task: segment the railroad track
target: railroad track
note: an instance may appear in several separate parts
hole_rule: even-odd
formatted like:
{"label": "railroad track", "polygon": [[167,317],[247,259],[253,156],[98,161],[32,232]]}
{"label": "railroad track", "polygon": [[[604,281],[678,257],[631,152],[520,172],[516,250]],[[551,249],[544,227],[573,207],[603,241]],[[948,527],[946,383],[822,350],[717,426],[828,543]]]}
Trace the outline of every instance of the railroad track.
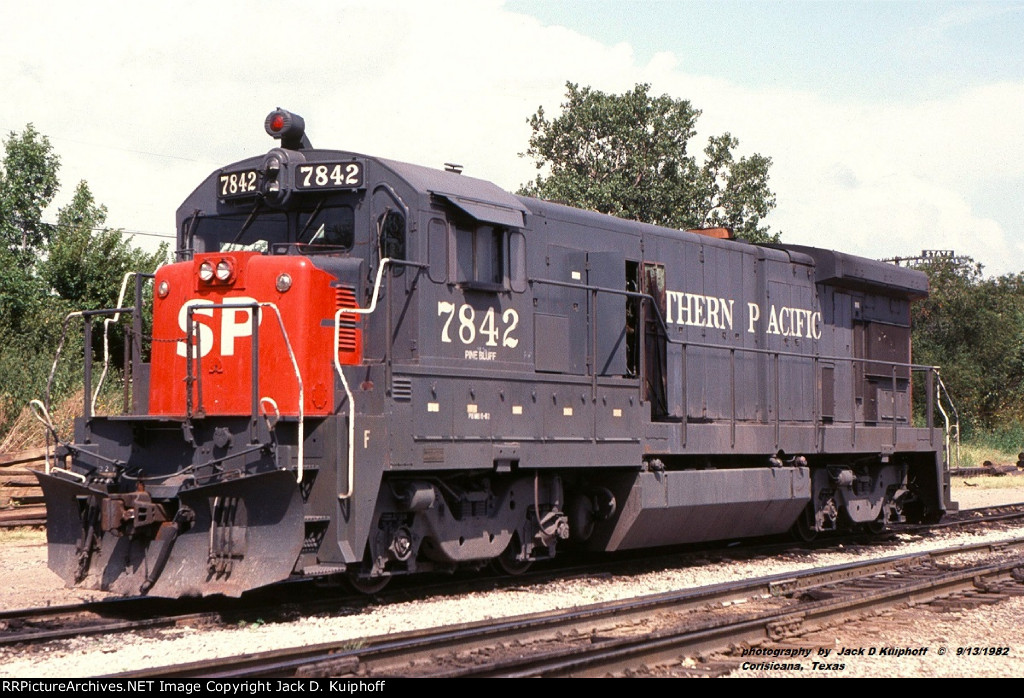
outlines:
{"label": "railroad track", "polygon": [[304,585],[304,590],[287,588],[295,585],[282,585],[238,599],[218,597],[183,599],[170,599],[143,597],[114,598],[78,604],[0,611],[0,647],[56,642],[84,636],[137,632],[172,627],[188,627],[211,628],[255,622],[282,622],[313,613],[343,609],[354,610],[369,602],[366,598],[330,590],[320,590],[315,600],[309,600],[308,585]]}
{"label": "railroad track", "polygon": [[[735,560],[767,558],[794,550],[794,542],[759,542],[725,550],[693,545],[696,553],[674,553],[651,556],[649,552],[622,556],[613,562],[604,557],[600,562],[565,562],[556,567],[542,567],[516,578],[491,576],[449,579],[426,585],[419,579],[415,585],[398,583],[371,598],[351,594],[335,588],[319,588],[311,595],[306,583],[283,585],[237,599],[214,598],[186,600],[169,600],[143,597],[110,599],[98,602],[0,612],[0,647],[24,644],[54,642],[89,635],[107,635],[176,627],[214,628],[240,624],[284,621],[320,613],[353,612],[371,603],[389,603],[425,598],[435,595],[453,596],[504,587],[537,585],[561,579],[635,574],[679,563],[690,564],[689,556],[713,554],[710,565],[718,558]],[[905,527],[896,532],[915,533],[929,529],[1010,523],[1024,518],[1024,503],[960,512],[954,520],[927,527]],[[841,544],[845,549],[870,548],[898,544],[894,537],[861,535],[823,537],[812,543],[799,544],[800,549],[825,551]]]}
{"label": "railroad track", "polygon": [[0,612],[0,647],[57,641],[76,637],[140,631],[171,626],[181,623],[191,623],[197,625],[215,623],[220,615],[218,611],[190,612],[184,610],[177,612],[167,610],[168,603],[161,599],[127,598],[58,606],[14,610]]}
{"label": "railroad track", "polygon": [[[566,610],[367,639],[354,648],[351,640],[118,674],[119,679],[158,675],[165,678],[352,677],[435,677],[604,676],[680,664],[681,657],[724,651],[737,645],[771,642],[897,604],[918,603],[966,592],[991,594],[1001,583],[1022,591],[1019,550],[1024,547],[1024,535],[998,545],[978,544],[841,565],[790,574]],[[951,564],[954,556],[987,554],[987,561]]]}
{"label": "railroad track", "polygon": [[1024,518],[1024,502],[1020,502],[973,509],[969,509],[947,514],[940,523],[921,527],[923,528],[934,529],[959,526],[975,522],[988,522],[1009,521]]}

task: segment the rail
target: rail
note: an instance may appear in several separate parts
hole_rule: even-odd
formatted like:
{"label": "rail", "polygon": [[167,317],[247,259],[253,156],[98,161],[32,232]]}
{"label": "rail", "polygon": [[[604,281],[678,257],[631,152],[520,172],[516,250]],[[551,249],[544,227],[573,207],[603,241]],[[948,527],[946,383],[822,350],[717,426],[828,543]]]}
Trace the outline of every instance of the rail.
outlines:
{"label": "rail", "polygon": [[[29,403],[35,417],[39,421],[46,427],[46,460],[45,473],[63,472],[80,477],[71,472],[56,468],[51,462],[50,447],[52,437],[55,445],[62,442],[50,415],[53,384],[67,335],[70,323],[73,319],[80,318],[84,321],[84,363],[83,370],[84,396],[83,415],[87,423],[92,416],[95,403],[92,386],[92,321],[93,317],[112,316],[119,318],[121,314],[129,314],[138,315],[135,307],[121,307],[89,311],[74,311],[66,315],[62,325],[62,330],[46,385],[46,391],[43,400],[34,399]],[[131,343],[126,341],[125,351],[127,364]]]}
{"label": "rail", "polygon": [[[84,347],[92,349],[92,318],[97,317],[107,317],[104,321],[104,367],[95,390],[92,387],[92,373],[93,363],[91,350],[84,352],[85,398],[84,413],[87,418],[94,414],[97,396],[108,372],[109,360],[109,328],[112,323],[119,322],[122,314],[132,316],[132,329],[130,333],[130,341],[125,341],[124,358],[126,378],[130,367],[136,365],[141,357],[142,317],[141,310],[144,281],[154,278],[153,274],[134,272],[128,272],[123,279],[118,301],[118,307],[86,311],[74,311],[66,315],[62,327],[62,331],[47,382],[44,404],[48,411],[50,406],[53,384],[67,335],[69,324],[76,317],[84,320]],[[127,307],[122,307],[128,279],[134,275],[136,279],[135,288],[135,305]],[[124,412],[128,410],[128,399],[126,386],[123,408]]]}
{"label": "rail", "polygon": [[[48,377],[44,399],[32,399],[29,404],[35,418],[43,424],[46,430],[45,463],[45,473],[61,472],[77,477],[82,477],[72,472],[56,467],[51,458],[51,438],[54,446],[60,442],[60,437],[50,415],[53,385],[70,324],[73,319],[80,318],[84,321],[84,363],[83,367],[84,397],[83,414],[87,419],[94,414],[96,402],[109,367],[109,328],[112,323],[119,322],[122,314],[130,314],[133,321],[124,349],[125,385],[122,410],[128,411],[128,396],[129,372],[138,362],[141,355],[141,328],[142,286],[147,279],[152,279],[155,275],[129,271],[123,278],[116,308],[90,311],[73,311],[65,316],[60,337]],[[92,389],[92,317],[108,316],[104,321],[104,367],[95,390]],[[134,275],[136,279],[135,288],[135,305],[131,307],[122,307],[128,281]]]}
{"label": "rail", "polygon": [[[83,415],[87,431],[89,422],[96,413],[96,403],[109,370],[109,327],[121,320],[122,315],[131,315],[133,323],[129,338],[125,343],[125,385],[122,409],[126,414],[129,410],[128,374],[141,360],[142,319],[139,310],[142,306],[143,286],[146,281],[155,278],[153,274],[130,272],[122,279],[118,308],[71,312],[66,315],[47,382],[44,400],[34,400],[29,403],[36,418],[47,430],[46,472],[58,471],[72,473],[55,468],[50,455],[51,438],[57,443],[62,442],[50,416],[52,391],[71,320],[83,319],[83,386],[84,390]],[[278,417],[277,403],[268,397],[258,395],[259,307],[274,310],[298,384],[298,419],[297,480],[301,482],[304,469],[304,393],[301,373],[279,307],[269,301],[245,304],[204,305],[203,309],[226,308],[249,308],[253,319],[252,366],[253,395],[252,400],[252,424],[256,423],[264,403],[271,403]],[[195,413],[193,409],[193,384],[195,389],[199,410],[202,414],[202,394],[199,343],[193,309],[190,305],[187,314],[186,342],[194,349],[186,352],[186,418],[190,419]],[[103,369],[94,388],[93,382],[93,319],[104,316]],[[129,278],[134,275],[136,279],[135,290],[135,306],[122,307]],[[197,365],[193,371],[193,358]]]}

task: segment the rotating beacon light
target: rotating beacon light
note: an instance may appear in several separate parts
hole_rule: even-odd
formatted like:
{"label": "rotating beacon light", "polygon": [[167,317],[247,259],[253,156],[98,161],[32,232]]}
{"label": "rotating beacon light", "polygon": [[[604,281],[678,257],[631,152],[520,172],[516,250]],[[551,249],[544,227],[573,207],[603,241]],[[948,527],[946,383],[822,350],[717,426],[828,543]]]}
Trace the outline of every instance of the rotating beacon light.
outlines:
{"label": "rotating beacon light", "polygon": [[268,134],[275,138],[280,140],[283,148],[291,150],[311,149],[312,147],[304,132],[304,121],[301,116],[283,109],[277,108],[268,115],[265,120],[265,129]]}

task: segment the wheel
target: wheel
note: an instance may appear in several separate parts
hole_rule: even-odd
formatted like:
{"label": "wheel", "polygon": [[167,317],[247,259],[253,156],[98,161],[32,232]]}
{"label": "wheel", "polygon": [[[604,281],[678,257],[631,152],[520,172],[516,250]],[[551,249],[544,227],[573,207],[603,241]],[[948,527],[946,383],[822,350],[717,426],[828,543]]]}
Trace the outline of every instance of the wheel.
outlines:
{"label": "wheel", "polygon": [[871,535],[879,535],[885,532],[887,529],[886,523],[884,519],[884,513],[877,520],[865,524],[865,528]]}
{"label": "wheel", "polygon": [[807,543],[813,542],[818,537],[818,532],[812,525],[811,520],[812,515],[809,510],[805,510],[798,517],[796,521],[791,528],[790,532],[794,539],[800,542]]}
{"label": "wheel", "polygon": [[371,577],[365,576],[360,576],[359,571],[353,571],[346,574],[346,581],[354,590],[361,594],[370,595],[378,593],[386,587],[391,580],[390,576]]}
{"label": "wheel", "polygon": [[532,561],[517,560],[516,557],[519,553],[521,549],[518,538],[513,538],[503,553],[493,560],[493,564],[498,571],[511,576],[516,576],[524,574],[532,565]]}

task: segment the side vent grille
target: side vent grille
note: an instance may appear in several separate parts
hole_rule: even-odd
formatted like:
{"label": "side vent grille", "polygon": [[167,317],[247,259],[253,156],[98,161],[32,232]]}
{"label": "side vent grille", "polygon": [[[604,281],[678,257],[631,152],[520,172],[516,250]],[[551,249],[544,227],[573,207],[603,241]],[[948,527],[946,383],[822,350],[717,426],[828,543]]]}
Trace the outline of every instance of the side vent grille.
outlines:
{"label": "side vent grille", "polygon": [[[360,354],[361,350],[360,334],[357,325],[360,316],[352,314],[342,314],[339,319],[338,334],[339,358],[343,363],[356,363],[361,360]],[[336,288],[336,309],[358,307],[354,288],[349,286],[341,286]]]}
{"label": "side vent grille", "polygon": [[410,401],[412,396],[412,379],[407,376],[393,376],[391,390],[392,398],[397,401]]}

